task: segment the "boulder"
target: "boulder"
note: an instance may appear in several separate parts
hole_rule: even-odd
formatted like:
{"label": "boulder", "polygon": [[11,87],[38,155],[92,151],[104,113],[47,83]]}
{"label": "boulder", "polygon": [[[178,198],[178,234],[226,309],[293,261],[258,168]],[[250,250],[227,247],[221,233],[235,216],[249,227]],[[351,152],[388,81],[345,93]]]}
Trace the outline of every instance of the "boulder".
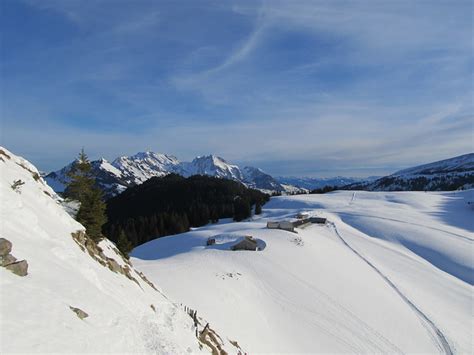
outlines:
{"label": "boulder", "polygon": [[28,264],[26,260],[22,260],[6,265],[5,268],[9,270],[15,274],[19,276],[26,276],[27,274],[28,268]]}
{"label": "boulder", "polygon": [[8,254],[4,256],[0,256],[0,266],[6,266],[13,263],[17,261],[17,259],[12,255],[10,254]]}
{"label": "boulder", "polygon": [[6,239],[4,238],[0,238],[0,256],[5,256],[9,254],[11,252],[12,248],[12,243]]}
{"label": "boulder", "polygon": [[76,314],[81,320],[88,317],[88,314],[82,310],[78,308],[70,306],[70,308],[72,311],[76,313]]}

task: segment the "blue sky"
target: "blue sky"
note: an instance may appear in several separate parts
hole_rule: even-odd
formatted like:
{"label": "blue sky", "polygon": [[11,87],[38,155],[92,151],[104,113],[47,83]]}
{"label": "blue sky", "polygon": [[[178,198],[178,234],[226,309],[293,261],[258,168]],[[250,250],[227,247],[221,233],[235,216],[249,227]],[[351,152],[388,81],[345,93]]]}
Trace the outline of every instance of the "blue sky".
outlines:
{"label": "blue sky", "polygon": [[473,28],[471,1],[302,1],[295,0],[243,1],[1,0],[1,144],[17,154],[23,155],[45,171],[59,168],[71,160],[83,145],[92,158],[103,156],[109,159],[146,150],[172,154],[183,160],[214,152],[232,162],[256,165],[275,175],[330,176],[334,175],[363,176],[388,173],[401,168],[474,151],[473,132],[472,42]]}

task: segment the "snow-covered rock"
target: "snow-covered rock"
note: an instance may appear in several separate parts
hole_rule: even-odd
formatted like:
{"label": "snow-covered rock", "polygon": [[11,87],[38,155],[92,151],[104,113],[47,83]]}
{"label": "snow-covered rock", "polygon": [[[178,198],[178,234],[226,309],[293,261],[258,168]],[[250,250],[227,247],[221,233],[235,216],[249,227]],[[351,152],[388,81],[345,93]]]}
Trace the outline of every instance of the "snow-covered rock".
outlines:
{"label": "snow-covered rock", "polygon": [[176,354],[210,352],[220,347],[229,353],[237,353],[241,350],[223,336],[217,336],[213,329],[214,323],[209,327],[203,318],[186,307],[172,303],[159,288],[151,283],[126,260],[120,254],[113,243],[105,239],[98,246],[85,236],[83,226],[71,218],[62,207],[60,199],[39,175],[35,167],[25,160],[0,147],[0,237],[12,243],[4,243],[3,252],[9,251],[19,260],[26,260],[29,272],[22,278],[0,266],[0,353],[135,353]]}

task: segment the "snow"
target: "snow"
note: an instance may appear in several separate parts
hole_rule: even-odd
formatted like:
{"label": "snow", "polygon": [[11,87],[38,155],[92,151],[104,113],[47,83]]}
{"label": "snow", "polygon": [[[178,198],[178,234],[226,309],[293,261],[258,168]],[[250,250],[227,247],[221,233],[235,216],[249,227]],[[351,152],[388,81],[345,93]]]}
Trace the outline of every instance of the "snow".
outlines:
{"label": "snow", "polygon": [[106,160],[107,159],[102,158],[100,159],[99,160],[99,164],[101,169],[106,171],[118,177],[120,177],[122,176],[122,172]]}
{"label": "snow", "polygon": [[[137,283],[121,274],[113,272],[82,251],[73,239],[71,233],[84,230],[83,226],[72,219],[62,207],[59,199],[43,179],[38,178],[36,168],[23,159],[14,155],[4,148],[0,148],[0,237],[7,239],[13,243],[12,254],[19,260],[26,259],[29,266],[27,276],[20,277],[0,266],[0,353],[119,353],[143,353],[168,354],[208,352],[207,348],[200,349],[191,317],[184,310],[184,306],[173,303],[160,291],[154,289],[132,268],[131,273]],[[117,253],[115,246],[108,240],[104,240],[99,244],[107,257],[115,259],[119,264],[125,266],[126,262]],[[69,307],[76,307],[86,312],[89,316],[81,321]],[[15,191],[11,186],[17,179],[25,183]]]}
{"label": "snow", "polygon": [[[157,239],[136,248],[132,254],[133,263],[161,286],[172,298],[202,310],[210,321],[228,334],[233,334],[250,353],[304,353],[368,352],[377,353],[472,353],[473,317],[472,308],[474,211],[464,198],[473,191],[432,193],[418,192],[383,192],[341,191],[327,194],[273,197],[261,214],[246,222],[208,225],[183,234]],[[295,233],[265,229],[266,221],[287,220],[295,216],[300,211],[328,218],[327,225],[311,225]],[[251,235],[267,244],[263,251],[229,251],[226,245],[242,235]],[[225,247],[206,247],[206,239],[215,236]]]}
{"label": "snow", "polygon": [[414,167],[402,170],[395,173],[392,175],[426,175],[436,173],[458,172],[469,171],[474,170],[474,153],[470,153],[452,158],[439,161]]}
{"label": "snow", "polygon": [[180,162],[173,156],[151,152],[141,152],[129,157],[123,156],[115,159],[112,164],[129,183],[138,184],[142,183],[152,177],[159,176],[163,176],[174,170],[174,169]]}
{"label": "snow", "polygon": [[368,180],[360,183],[351,184],[351,189],[361,189],[373,191],[391,191],[416,190],[439,191],[446,189],[448,185],[450,190],[463,190],[472,189],[474,178],[474,152],[444,160],[405,169],[373,181]]}
{"label": "snow", "polygon": [[206,156],[199,156],[195,158],[192,162],[188,163],[182,163],[181,167],[182,171],[182,175],[187,177],[194,175],[206,175],[230,179],[232,180],[243,181],[243,175],[238,166],[227,163],[223,158],[213,155]]}

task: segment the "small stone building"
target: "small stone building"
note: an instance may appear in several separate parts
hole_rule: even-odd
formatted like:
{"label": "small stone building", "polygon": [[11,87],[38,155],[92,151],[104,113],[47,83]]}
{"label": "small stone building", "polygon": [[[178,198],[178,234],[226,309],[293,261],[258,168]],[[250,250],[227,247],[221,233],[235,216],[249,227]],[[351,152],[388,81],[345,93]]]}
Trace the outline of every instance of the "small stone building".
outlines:
{"label": "small stone building", "polygon": [[251,236],[245,236],[241,241],[231,247],[231,250],[245,250],[256,251],[258,246],[257,244],[257,240],[256,240]]}

